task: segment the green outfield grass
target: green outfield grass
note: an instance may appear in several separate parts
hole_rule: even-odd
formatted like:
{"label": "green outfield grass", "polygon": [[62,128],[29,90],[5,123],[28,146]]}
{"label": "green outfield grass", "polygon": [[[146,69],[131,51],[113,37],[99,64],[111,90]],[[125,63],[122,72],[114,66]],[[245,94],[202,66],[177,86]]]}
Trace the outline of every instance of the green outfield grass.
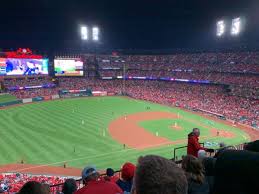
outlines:
{"label": "green outfield grass", "polygon": [[[92,98],[82,98],[50,101],[24,105],[16,107],[11,107],[4,110],[0,110],[0,134],[1,138],[0,145],[0,164],[15,163],[23,159],[26,163],[39,164],[48,164],[60,166],[66,161],[69,166],[82,167],[88,164],[94,164],[100,169],[111,167],[117,169],[126,161],[135,162],[138,156],[148,154],[158,154],[172,159],[172,152],[174,147],[185,145],[186,144],[165,146],[140,151],[132,149],[123,149],[123,145],[119,144],[110,137],[107,128],[109,123],[113,120],[123,115],[147,111],[145,107],[149,106],[151,111],[164,111],[178,113],[184,118],[193,120],[194,122],[181,119],[171,120],[162,120],[146,121],[138,124],[153,133],[159,132],[159,136],[166,137],[171,140],[184,139],[193,127],[200,127],[202,135],[209,135],[208,128],[197,125],[199,122],[216,128],[233,131],[236,135],[236,139],[210,138],[207,141],[219,142],[224,141],[228,144],[238,144],[247,141],[248,136],[241,130],[218,123],[214,122],[202,117],[176,108],[172,108],[148,102],[119,97],[94,97]],[[172,130],[170,127],[175,122],[184,129],[180,131]],[[184,153],[177,153],[180,155]]]}
{"label": "green outfield grass", "polygon": [[18,99],[14,96],[9,94],[2,94],[4,95],[0,95],[0,103],[4,103],[14,101]]}

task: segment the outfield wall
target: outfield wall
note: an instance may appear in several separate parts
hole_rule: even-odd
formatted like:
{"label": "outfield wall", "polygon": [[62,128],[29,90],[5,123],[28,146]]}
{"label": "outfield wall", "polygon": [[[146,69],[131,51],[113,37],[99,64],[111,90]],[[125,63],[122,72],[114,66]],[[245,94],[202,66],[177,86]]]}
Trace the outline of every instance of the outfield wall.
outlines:
{"label": "outfield wall", "polygon": [[[53,95],[49,96],[41,96],[32,98],[28,98],[17,100],[12,101],[3,103],[0,103],[0,107],[4,107],[16,105],[21,104],[25,104],[35,102],[46,101],[50,100],[54,100],[62,98],[62,96],[58,95]],[[77,93],[73,93],[73,95],[71,96],[65,96],[69,98],[77,97],[81,97],[96,96],[111,96],[115,95],[114,93],[110,93],[106,91],[91,91],[91,93],[88,92],[87,90],[85,95],[77,95]],[[72,91],[75,92],[75,90]]]}
{"label": "outfield wall", "polygon": [[29,98],[17,100],[7,102],[3,103],[0,103],[0,107],[6,107],[15,105],[24,104],[35,102],[50,100],[59,99],[59,95],[55,95],[51,96],[45,96],[41,97]]}
{"label": "outfield wall", "polygon": [[23,100],[13,100],[15,101],[3,102],[5,103],[0,103],[0,107],[12,106],[13,105],[22,104],[23,102]]}

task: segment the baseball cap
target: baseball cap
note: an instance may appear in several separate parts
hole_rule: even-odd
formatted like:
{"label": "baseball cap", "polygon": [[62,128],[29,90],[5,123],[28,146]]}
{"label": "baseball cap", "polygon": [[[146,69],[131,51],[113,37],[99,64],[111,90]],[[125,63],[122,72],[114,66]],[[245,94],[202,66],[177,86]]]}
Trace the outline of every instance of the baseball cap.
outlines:
{"label": "baseball cap", "polygon": [[129,162],[128,162],[124,164],[121,170],[121,175],[123,179],[127,181],[131,180],[134,176],[135,171],[136,167],[135,165]]}
{"label": "baseball cap", "polygon": [[97,173],[96,167],[94,166],[87,166],[83,169],[82,174],[82,178],[83,180],[90,176],[91,175]]}

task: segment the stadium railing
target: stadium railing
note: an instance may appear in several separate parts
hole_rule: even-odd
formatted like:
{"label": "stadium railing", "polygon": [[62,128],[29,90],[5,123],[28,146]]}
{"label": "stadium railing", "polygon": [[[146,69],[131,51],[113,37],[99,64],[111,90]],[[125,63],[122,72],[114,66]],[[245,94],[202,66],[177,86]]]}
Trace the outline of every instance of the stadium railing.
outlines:
{"label": "stadium railing", "polygon": [[[180,159],[176,154],[177,151],[181,149],[185,149],[186,148],[187,150],[187,146],[182,146],[180,147],[174,148],[173,152],[173,156],[172,160],[176,162],[177,163],[181,163],[182,159],[186,154],[185,155],[181,155]],[[240,144],[232,146],[228,146],[225,148],[239,150],[243,150],[245,143],[241,143],[243,144]],[[217,151],[221,149],[222,148],[217,148],[219,149],[213,149],[215,150],[214,153],[210,153],[210,156],[214,155],[218,152]],[[200,143],[203,147],[204,147],[204,143]]]}
{"label": "stadium railing", "polygon": [[[183,149],[188,147],[186,146],[182,146],[180,147],[174,148],[174,152],[173,150],[174,155],[172,159],[178,166],[181,166],[182,161],[182,157],[183,157],[186,155],[182,155],[181,158],[178,158],[176,155],[177,150]],[[61,184],[52,185],[50,186],[50,190],[52,194],[56,194],[60,192],[62,192],[62,190],[64,183],[59,183]],[[245,143],[233,146],[227,146],[227,148],[238,150],[243,150]],[[76,180],[78,188],[82,188],[83,186],[83,180],[81,179],[77,179],[79,180]],[[116,171],[115,170],[115,174],[117,174],[119,178],[120,176],[120,170]],[[214,155],[220,149],[219,147],[219,149],[215,149]],[[106,174],[104,173],[100,175],[101,177],[106,176]],[[204,143],[199,143],[203,146],[204,146]],[[211,154],[210,156],[212,156]]]}
{"label": "stadium railing", "polygon": [[[179,159],[177,155],[176,154],[177,151],[181,149],[185,149],[186,148],[187,150],[187,146],[183,146],[175,148],[174,147],[173,155],[173,159],[171,160],[178,161],[179,161]],[[200,143],[201,146],[204,147],[204,143]],[[186,156],[184,155],[182,155],[180,159],[181,161],[182,157]]]}

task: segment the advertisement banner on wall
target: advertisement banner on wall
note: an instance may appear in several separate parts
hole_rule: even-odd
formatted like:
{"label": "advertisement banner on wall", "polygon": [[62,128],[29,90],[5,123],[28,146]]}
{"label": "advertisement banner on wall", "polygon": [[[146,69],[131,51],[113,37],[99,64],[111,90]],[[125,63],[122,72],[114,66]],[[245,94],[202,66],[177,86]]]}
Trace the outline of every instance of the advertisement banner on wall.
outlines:
{"label": "advertisement banner on wall", "polygon": [[92,91],[93,96],[107,96],[107,91]]}
{"label": "advertisement banner on wall", "polygon": [[27,99],[22,99],[22,102],[25,103],[31,103],[32,102],[32,98],[25,98]]}

